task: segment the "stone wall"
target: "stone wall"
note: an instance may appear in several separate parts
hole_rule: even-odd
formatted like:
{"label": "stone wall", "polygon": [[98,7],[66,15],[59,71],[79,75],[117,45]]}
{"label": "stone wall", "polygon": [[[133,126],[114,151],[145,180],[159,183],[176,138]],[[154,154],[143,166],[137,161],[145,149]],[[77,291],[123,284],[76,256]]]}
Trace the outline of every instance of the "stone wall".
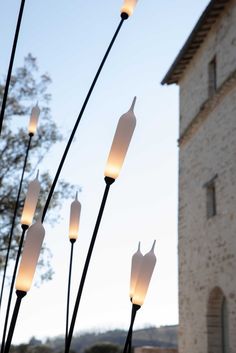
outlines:
{"label": "stone wall", "polygon": [[180,136],[182,134],[193,118],[197,115],[208,98],[208,65],[216,54],[217,80],[217,87],[220,87],[225,80],[236,70],[236,62],[235,58],[236,46],[236,32],[235,28],[236,18],[236,0],[232,0],[231,4],[222,14],[222,15],[209,32],[207,38],[196,54],[195,56],[186,70],[180,82]]}
{"label": "stone wall", "polygon": [[[179,353],[207,353],[207,307],[210,294],[214,287],[220,287],[227,298],[229,315],[229,330],[231,353],[236,352],[236,290],[236,147],[236,88],[234,88],[212,111],[193,135],[180,146],[179,195],[179,312],[180,316],[179,337]],[[215,176],[217,215],[211,218],[207,219],[206,183]]]}
{"label": "stone wall", "polygon": [[[180,103],[181,115],[180,130],[182,134],[193,120],[200,122],[188,130],[188,134],[180,140],[179,163],[179,314],[180,319],[179,328],[179,353],[221,353],[219,332],[213,324],[220,322],[214,311],[220,299],[214,299],[213,304],[209,301],[218,290],[226,300],[228,317],[226,316],[228,336],[228,353],[236,353],[236,204],[236,84],[234,80],[227,85],[227,79],[236,71],[236,1],[234,0],[229,8],[212,29],[206,41],[190,65],[184,76],[180,86]],[[217,98],[212,97],[206,104],[202,104],[207,100],[207,66],[215,52],[218,59],[218,77],[217,81],[219,90]],[[206,187],[208,182],[214,178],[216,197],[216,216],[207,218],[207,206]],[[213,337],[215,331],[215,348],[210,348],[209,337]],[[229,88],[220,90],[225,85]],[[214,310],[209,310],[210,303]]]}

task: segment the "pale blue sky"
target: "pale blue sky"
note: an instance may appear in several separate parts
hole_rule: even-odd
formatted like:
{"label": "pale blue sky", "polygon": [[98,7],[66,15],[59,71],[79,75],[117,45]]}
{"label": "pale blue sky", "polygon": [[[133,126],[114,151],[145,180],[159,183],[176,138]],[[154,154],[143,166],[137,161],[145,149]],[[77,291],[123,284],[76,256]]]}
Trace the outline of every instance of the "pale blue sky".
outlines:
{"label": "pale blue sky", "polygon": [[[120,176],[112,187],[102,222],[87,279],[75,330],[79,332],[90,329],[128,328],[130,313],[128,293],[131,255],[136,251],[138,240],[144,253],[150,249],[153,239],[157,240],[156,250],[157,264],[145,303],[137,316],[135,327],[139,328],[148,325],[165,325],[178,323],[177,262],[177,183],[178,163],[177,159],[178,117],[178,90],[176,86],[162,87],[160,82],[189,34],[208,1],[171,0],[167,1],[149,0],[140,0],[133,16],[126,21],[105,66],[82,121],[62,172],[62,177],[73,184],[82,186],[83,191],[80,195],[82,206],[80,237],[75,246],[75,258],[72,288],[72,304],[76,292],[81,271],[104,189],[103,171],[117,122],[121,114],[127,111],[135,94],[137,98],[136,109],[137,127]],[[28,51],[37,57],[40,70],[49,73],[53,81],[50,90],[52,94],[52,115],[62,131],[67,136],[76,118],[88,88],[119,21],[120,0],[90,0],[84,1],[26,0],[25,9],[16,57],[15,66],[21,65]],[[69,251],[70,247],[67,237],[70,200],[64,204],[60,214],[62,220],[52,229],[45,220],[46,242],[53,254],[54,280],[37,288],[33,288],[23,300],[13,342],[24,342],[33,335],[40,338],[64,333],[66,290]],[[6,72],[19,4],[18,0],[11,0],[0,3],[0,75],[3,76]],[[41,167],[54,174],[66,142],[62,142],[49,153]],[[22,126],[27,124],[28,118],[22,121]]]}

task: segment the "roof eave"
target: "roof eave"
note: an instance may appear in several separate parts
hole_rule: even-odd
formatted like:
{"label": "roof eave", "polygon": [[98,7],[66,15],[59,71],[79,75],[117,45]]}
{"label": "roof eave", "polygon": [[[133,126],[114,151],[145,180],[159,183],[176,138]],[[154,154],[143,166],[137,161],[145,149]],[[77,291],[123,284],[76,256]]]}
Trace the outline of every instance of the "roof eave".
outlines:
{"label": "roof eave", "polygon": [[207,34],[220,15],[222,11],[230,0],[211,0],[199,19],[185,43],[165,76],[161,82],[162,85],[167,84],[169,85],[174,83],[178,84],[181,77],[186,68],[193,57],[206,38]]}

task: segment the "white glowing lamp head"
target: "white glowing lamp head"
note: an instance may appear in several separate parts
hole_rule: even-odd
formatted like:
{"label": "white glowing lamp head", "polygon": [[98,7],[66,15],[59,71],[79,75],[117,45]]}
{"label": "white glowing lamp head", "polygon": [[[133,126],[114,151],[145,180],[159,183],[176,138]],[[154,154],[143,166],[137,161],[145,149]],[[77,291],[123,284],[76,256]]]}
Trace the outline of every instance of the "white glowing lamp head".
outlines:
{"label": "white glowing lamp head", "polygon": [[44,228],[40,220],[41,216],[38,221],[35,223],[28,229],[25,242],[21,260],[16,280],[16,289],[22,291],[27,292],[30,290],[32,283],[41,249],[45,234]]}
{"label": "white glowing lamp head", "polygon": [[136,118],[133,111],[136,100],[136,97],[135,97],[130,108],[128,112],[122,115],[119,120],[118,123],[110,151],[105,169],[105,176],[114,179],[116,179],[118,176],[122,166],[129,146],[136,124]]}
{"label": "white glowing lamp head", "polygon": [[37,175],[35,179],[29,183],[23,210],[21,220],[21,224],[28,225],[28,226],[32,224],[32,222],[36,208],[38,200],[40,189],[40,185],[38,179],[38,172]]}
{"label": "white glowing lamp head", "polygon": [[123,5],[121,9],[121,14],[124,13],[128,15],[128,17],[132,15],[135,7],[138,1],[139,0],[124,0]]}
{"label": "white glowing lamp head", "polygon": [[131,299],[133,297],[137,281],[141,265],[143,258],[143,256],[140,250],[140,241],[138,245],[138,250],[133,254],[131,263],[131,267],[130,286],[130,294],[129,294]]}
{"label": "white glowing lamp head", "polygon": [[76,240],[78,236],[79,226],[80,221],[81,205],[77,197],[77,192],[76,195],[75,200],[71,203],[70,214],[69,234],[70,241],[71,240]]}
{"label": "white glowing lamp head", "polygon": [[134,292],[134,294],[132,298],[132,303],[138,305],[142,306],[147,292],[152,275],[156,262],[156,257],[154,253],[155,241],[154,241],[153,245],[150,251],[146,254],[144,256],[141,264],[139,273]]}
{"label": "white glowing lamp head", "polygon": [[30,134],[34,135],[36,131],[39,117],[40,113],[40,110],[37,103],[36,106],[33,107],[31,111],[31,114],[29,122],[28,129],[29,134]]}

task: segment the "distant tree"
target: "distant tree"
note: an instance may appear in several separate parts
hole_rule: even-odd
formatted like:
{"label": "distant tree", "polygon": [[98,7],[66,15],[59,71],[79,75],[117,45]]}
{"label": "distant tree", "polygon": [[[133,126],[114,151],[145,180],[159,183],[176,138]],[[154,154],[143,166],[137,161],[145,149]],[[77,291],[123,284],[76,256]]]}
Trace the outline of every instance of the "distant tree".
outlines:
{"label": "distant tree", "polygon": [[121,350],[120,346],[116,345],[113,344],[108,342],[103,342],[105,343],[99,343],[95,344],[92,346],[86,349],[85,349],[84,353],[120,353],[121,351]]}
{"label": "distant tree", "polygon": [[32,346],[36,346],[42,344],[42,341],[38,339],[34,336],[32,336],[29,341],[29,345]]}
{"label": "distant tree", "polygon": [[38,346],[28,347],[27,352],[24,353],[52,353],[55,351],[52,348],[46,345],[42,345]]}
{"label": "distant tree", "polygon": [[27,344],[21,344],[17,346],[12,346],[10,352],[13,353],[27,353],[28,351],[28,349],[29,345]]}
{"label": "distant tree", "polygon": [[[49,104],[51,97],[47,90],[51,80],[47,74],[39,74],[36,59],[29,53],[24,62],[24,65],[16,70],[11,79],[10,87],[2,133],[0,137],[0,217],[0,270],[3,268],[12,220],[15,202],[28,139],[27,125],[22,129],[21,119],[26,116],[29,117],[33,105],[38,101],[41,111],[37,132],[32,141],[27,167],[18,210],[16,225],[18,225],[15,230],[12,243],[13,249],[10,254],[10,258],[15,258],[15,253],[21,232],[19,225],[19,219],[22,209],[27,188],[28,182],[35,177],[37,168],[52,145],[62,140],[62,136],[51,117]],[[60,181],[56,189],[52,200],[50,206],[46,221],[51,223],[56,220],[55,209],[65,197],[70,197],[72,189],[67,182]],[[42,209],[51,184],[51,177],[47,171],[40,173],[40,178],[41,189],[38,210]],[[53,272],[49,265],[50,253],[45,247],[43,251],[44,256],[41,259],[41,279],[50,279]],[[0,83],[0,104],[3,95],[4,83]],[[49,211],[54,208],[54,215]]]}

